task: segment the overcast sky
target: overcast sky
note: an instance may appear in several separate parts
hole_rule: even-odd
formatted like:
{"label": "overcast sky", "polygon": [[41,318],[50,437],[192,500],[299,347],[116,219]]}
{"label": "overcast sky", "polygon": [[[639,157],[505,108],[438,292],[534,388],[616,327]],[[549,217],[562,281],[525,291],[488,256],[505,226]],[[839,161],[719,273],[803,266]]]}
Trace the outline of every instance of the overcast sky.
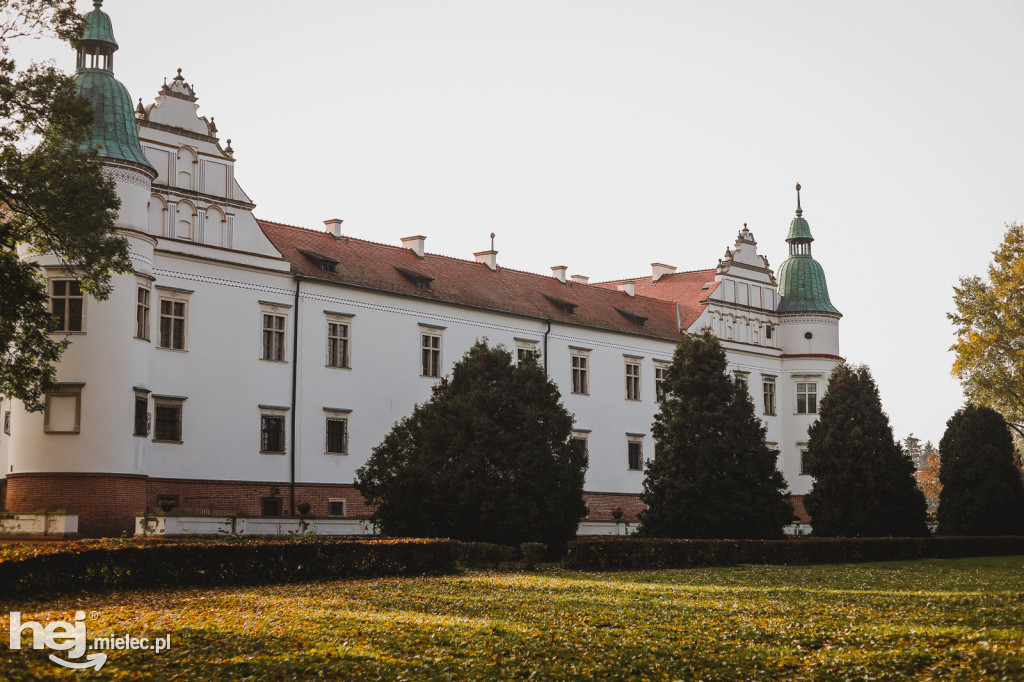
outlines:
{"label": "overcast sky", "polygon": [[[597,281],[647,275],[653,261],[687,270],[713,267],[746,222],[774,268],[783,262],[798,180],[814,241],[813,254],[826,271],[832,302],[841,310],[840,349],[847,360],[871,366],[897,438],[911,433],[937,442],[964,396],[950,373],[952,287],[962,275],[983,274],[1008,222],[1024,220],[1024,123],[1024,4],[1004,1],[750,2],[659,0],[394,0],[269,2],[258,0],[106,0],[119,46],[114,71],[135,99],[152,102],[163,80],[181,71],[199,95],[200,115],[214,116],[222,139],[232,138],[238,180],[257,205],[257,217],[314,228],[337,216],[349,235],[396,245],[403,236],[426,234],[426,251],[470,259],[496,236],[499,265],[545,274],[560,263]],[[18,47],[19,56],[46,54],[71,72],[75,62],[70,48],[38,42]]]}

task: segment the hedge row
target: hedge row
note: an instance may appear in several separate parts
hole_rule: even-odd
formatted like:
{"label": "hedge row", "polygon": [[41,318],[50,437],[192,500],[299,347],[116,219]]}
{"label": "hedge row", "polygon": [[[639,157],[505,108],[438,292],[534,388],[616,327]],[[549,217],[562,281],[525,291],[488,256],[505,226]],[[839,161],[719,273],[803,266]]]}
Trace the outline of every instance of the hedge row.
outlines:
{"label": "hedge row", "polygon": [[608,539],[586,539],[571,541],[563,563],[567,568],[580,570],[681,568],[695,566],[749,564],[809,564],[990,556],[1024,555],[1024,536],[970,537],[952,537],[940,536],[925,538],[816,538],[794,540],[690,540],[622,538]]}
{"label": "hedge row", "polygon": [[244,542],[160,543],[99,548],[67,546],[64,551],[54,551],[0,561],[0,586],[5,597],[45,593],[59,593],[126,588],[233,585],[295,582],[331,578],[450,573],[458,569],[459,543],[447,540],[374,539],[357,541],[313,541],[309,542],[258,540]]}

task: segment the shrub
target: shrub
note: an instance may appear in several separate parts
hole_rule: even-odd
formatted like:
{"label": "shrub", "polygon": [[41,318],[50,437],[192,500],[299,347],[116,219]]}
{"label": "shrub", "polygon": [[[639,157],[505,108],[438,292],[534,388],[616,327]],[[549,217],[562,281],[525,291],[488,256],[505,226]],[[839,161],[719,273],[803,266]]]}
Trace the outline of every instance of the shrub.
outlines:
{"label": "shrub", "polygon": [[300,502],[295,506],[300,514],[303,515],[309,514],[311,508],[311,504],[307,501],[302,501],[304,502]]}
{"label": "shrub", "polygon": [[547,550],[545,543],[526,542],[520,545],[520,552],[522,556],[522,565],[527,570],[534,570],[544,557]]}
{"label": "shrub", "polygon": [[457,554],[458,566],[466,568],[492,568],[497,569],[503,565],[509,565],[517,560],[517,552],[514,547],[497,544],[481,542],[463,542],[457,544]]}

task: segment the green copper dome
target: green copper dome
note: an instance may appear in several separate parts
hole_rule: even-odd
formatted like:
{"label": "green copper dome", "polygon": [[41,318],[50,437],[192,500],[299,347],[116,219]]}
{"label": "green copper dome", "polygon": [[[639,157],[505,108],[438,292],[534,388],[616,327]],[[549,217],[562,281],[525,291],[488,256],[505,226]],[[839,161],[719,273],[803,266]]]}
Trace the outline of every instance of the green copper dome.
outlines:
{"label": "green copper dome", "polygon": [[794,312],[819,312],[839,314],[838,310],[831,303],[823,270],[819,263],[808,254],[790,256],[778,269],[778,291],[781,298],[777,311],[781,313]]}
{"label": "green copper dome", "polygon": [[830,301],[825,276],[821,266],[811,255],[811,244],[813,240],[808,223],[802,216],[799,193],[802,186],[796,184],[797,202],[796,217],[792,220],[787,238],[789,245],[789,257],[781,265],[777,273],[778,281],[778,292],[781,298],[777,311],[781,313],[810,312],[840,314]]}
{"label": "green copper dome", "polygon": [[86,15],[86,24],[82,38],[77,44],[77,62],[76,81],[78,94],[87,99],[95,110],[95,117],[89,140],[82,145],[84,149],[98,148],[100,157],[141,165],[153,172],[154,178],[156,173],[146,158],[139,140],[134,109],[127,88],[114,78],[112,67],[113,52],[117,50],[110,19],[100,8],[103,0],[96,0],[96,9]]}
{"label": "green copper dome", "polygon": [[117,44],[114,37],[111,20],[109,16],[101,10],[102,0],[94,2],[95,9],[85,16],[86,23],[81,40],[103,42],[113,45],[114,49],[117,49]]}

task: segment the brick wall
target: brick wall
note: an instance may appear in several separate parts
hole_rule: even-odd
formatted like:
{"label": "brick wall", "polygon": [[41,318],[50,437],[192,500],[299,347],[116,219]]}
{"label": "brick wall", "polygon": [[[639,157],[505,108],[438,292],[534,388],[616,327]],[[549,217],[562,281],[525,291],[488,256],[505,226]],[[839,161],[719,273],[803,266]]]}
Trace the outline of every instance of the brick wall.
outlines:
{"label": "brick wall", "polygon": [[6,505],[9,511],[28,512],[46,510],[59,510],[76,511],[79,515],[79,533],[84,536],[118,536],[125,532],[134,533],[134,515],[145,508],[146,477],[139,475],[92,473],[45,472],[41,473],[16,473],[7,475]]}
{"label": "brick wall", "polygon": [[590,511],[587,520],[596,521],[613,521],[612,511],[617,508],[622,509],[624,513],[622,517],[623,521],[637,522],[639,513],[646,507],[641,501],[640,494],[590,492],[584,492],[584,498]]}
{"label": "brick wall", "polygon": [[[178,506],[184,509],[205,509],[228,510],[247,515],[260,515],[262,498],[276,498],[281,500],[282,514],[290,515],[290,487],[288,483],[149,478],[147,482],[146,508],[156,508],[158,496],[177,496]],[[342,499],[346,501],[346,517],[367,518],[372,511],[352,484],[329,484],[295,483],[295,498],[296,504],[306,501],[311,505],[310,515],[328,516],[328,499]]]}

